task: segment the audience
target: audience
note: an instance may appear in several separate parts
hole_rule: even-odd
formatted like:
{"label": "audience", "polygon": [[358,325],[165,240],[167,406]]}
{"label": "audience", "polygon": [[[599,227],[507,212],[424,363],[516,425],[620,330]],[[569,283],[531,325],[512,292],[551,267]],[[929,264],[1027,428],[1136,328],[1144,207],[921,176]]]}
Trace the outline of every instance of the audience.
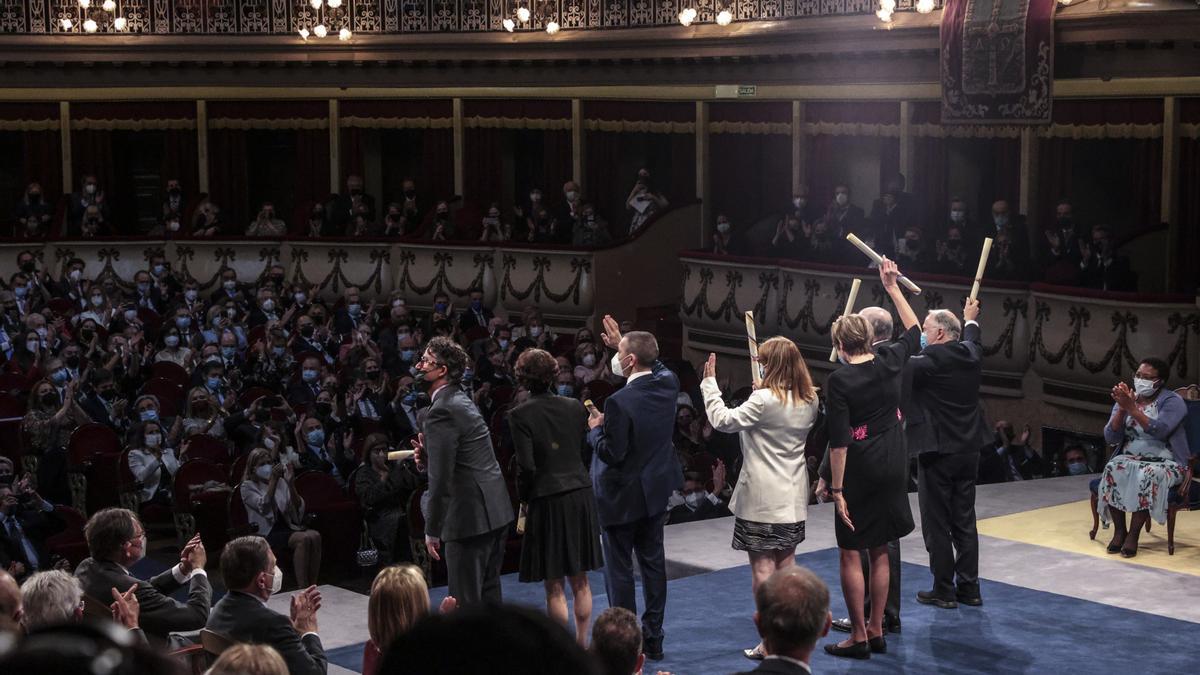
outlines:
{"label": "audience", "polygon": [[64,564],[48,553],[46,543],[48,538],[64,529],[65,524],[52,505],[41,497],[34,489],[32,479],[27,475],[14,484],[11,461],[3,458],[3,468],[10,479],[6,482],[0,481],[0,569],[4,569],[19,582],[40,570],[44,570]]}
{"label": "audience", "polygon": [[226,649],[207,671],[205,675],[289,675],[287,665],[276,649],[270,645],[256,644],[236,644]]}
{"label": "audience", "polygon": [[[387,566],[379,572],[372,584],[368,604],[368,625],[369,639],[364,646],[363,659],[363,675],[376,675],[383,652],[379,645],[387,646],[412,628],[418,620],[430,613],[430,601],[425,578],[419,567],[409,564]],[[440,614],[447,614],[457,606],[453,597],[447,596],[440,605]]]}
{"label": "audience", "polygon": [[802,566],[793,566],[776,572],[758,587],[755,597],[756,610],[754,621],[762,640],[767,655],[753,673],[807,675],[813,671],[809,663],[817,640],[827,634],[832,623],[828,588],[815,574]]}
{"label": "audience", "polygon": [[257,536],[244,536],[227,543],[220,557],[220,570],[227,592],[212,610],[206,628],[233,641],[271,646],[282,657],[291,675],[323,675],[327,670],[327,659],[318,634],[317,613],[321,603],[321,595],[315,586],[310,586],[293,595],[290,604],[290,616],[286,617],[267,607],[267,600],[282,587],[282,571],[277,567],[275,555],[264,538]]}
{"label": "audience", "polygon": [[67,572],[59,570],[52,570],[35,573],[21,585],[21,605],[24,609],[22,617],[22,627],[26,633],[32,633],[41,629],[62,624],[78,622],[82,619],[84,610],[83,591],[79,579]]}

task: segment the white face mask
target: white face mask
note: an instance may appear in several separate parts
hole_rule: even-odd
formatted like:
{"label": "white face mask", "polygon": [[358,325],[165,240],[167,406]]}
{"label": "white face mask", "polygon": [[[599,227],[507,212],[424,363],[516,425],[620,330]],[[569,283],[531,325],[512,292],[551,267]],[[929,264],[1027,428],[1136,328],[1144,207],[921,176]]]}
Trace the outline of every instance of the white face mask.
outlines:
{"label": "white face mask", "polygon": [[596,360],[596,355],[589,353],[582,356],[582,364],[586,367],[590,368],[595,366]]}
{"label": "white face mask", "polygon": [[578,195],[578,192],[571,190],[573,191],[566,191],[565,196],[568,201],[575,201]]}
{"label": "white face mask", "polygon": [[685,495],[684,499],[687,507],[693,511],[698,509],[704,499],[704,494],[700,492],[695,492]]}
{"label": "white face mask", "polygon": [[531,326],[529,329],[529,335],[534,338],[540,337],[543,330],[541,326]]}
{"label": "white face mask", "polygon": [[272,595],[278,594],[282,588],[283,576],[282,570],[276,565],[272,571],[272,577],[270,593]]}
{"label": "white face mask", "polygon": [[269,437],[264,437],[263,442],[264,447],[269,450],[274,450],[277,444],[275,440]]}
{"label": "white face mask", "polygon": [[836,203],[840,206],[844,206],[848,203],[849,199],[848,194],[844,193],[838,193],[835,198]]}
{"label": "white face mask", "polygon": [[722,234],[727,234],[730,230],[730,224],[725,221],[721,221],[717,223],[717,230]]}
{"label": "white face mask", "polygon": [[1135,377],[1133,380],[1135,393],[1138,397],[1145,398],[1150,398],[1156,392],[1158,388],[1154,380],[1149,380]]}
{"label": "white face mask", "polygon": [[268,464],[258,466],[255,471],[255,475],[259,478],[265,481],[269,480],[272,472],[272,466]]}
{"label": "white face mask", "polygon": [[69,277],[71,281],[76,282],[80,281],[82,277],[82,271],[78,269],[74,269],[69,273]]}
{"label": "white face mask", "polygon": [[162,438],[160,434],[146,434],[144,438],[145,443],[146,447],[151,448],[157,448],[160,446]]}

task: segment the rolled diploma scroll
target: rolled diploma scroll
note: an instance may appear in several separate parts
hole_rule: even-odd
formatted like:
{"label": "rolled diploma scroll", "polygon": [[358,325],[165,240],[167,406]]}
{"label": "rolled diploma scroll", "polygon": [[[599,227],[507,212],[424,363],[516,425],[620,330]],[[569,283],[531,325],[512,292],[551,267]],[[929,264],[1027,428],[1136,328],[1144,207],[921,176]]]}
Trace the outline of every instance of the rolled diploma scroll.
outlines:
{"label": "rolled diploma scroll", "polygon": [[990,253],[990,249],[993,242],[993,238],[985,238],[983,242],[982,250],[970,295],[971,300],[976,300],[980,288],[982,279]]}
{"label": "rolled diploma scroll", "polygon": [[750,363],[752,371],[752,381],[755,387],[761,386],[761,369],[757,359],[758,357],[758,344],[756,336],[756,328],[752,310],[745,313],[745,319],[748,343],[748,348],[750,356]]}
{"label": "rolled diploma scroll", "polygon": [[[845,238],[865,254],[877,264],[881,264],[883,258],[874,251],[853,233],[848,233]],[[914,294],[919,295],[922,291],[915,283],[905,276],[901,275],[897,281]]]}
{"label": "rolled diploma scroll", "polygon": [[[852,284],[842,316],[846,316],[853,312],[853,308],[861,285],[861,280],[857,278],[853,278]],[[831,348],[829,362],[835,362],[837,355],[836,345]]]}

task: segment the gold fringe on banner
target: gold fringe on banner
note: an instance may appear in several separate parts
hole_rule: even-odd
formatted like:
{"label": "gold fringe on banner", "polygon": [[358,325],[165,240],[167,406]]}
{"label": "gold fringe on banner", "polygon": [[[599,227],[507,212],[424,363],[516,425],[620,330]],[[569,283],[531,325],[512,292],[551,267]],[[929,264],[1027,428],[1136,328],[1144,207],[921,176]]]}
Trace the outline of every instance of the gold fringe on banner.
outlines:
{"label": "gold fringe on banner", "polygon": [[1021,127],[1009,125],[1005,126],[973,125],[943,125],[928,123],[912,124],[913,136],[917,138],[979,138],[983,139],[996,138],[1019,139],[1021,134]]}
{"label": "gold fringe on banner", "polygon": [[850,136],[865,137],[877,137],[900,138],[900,124],[875,124],[832,122],[810,122],[805,124],[805,134],[810,135]]}
{"label": "gold fringe on banner", "polygon": [[391,118],[344,116],[339,118],[339,126],[343,128],[390,129],[450,129],[454,125],[451,117],[441,118],[420,117],[410,118]]}
{"label": "gold fringe on banner", "polygon": [[1200,140],[1200,124],[1196,123],[1183,123],[1179,125],[1179,133],[1182,138],[1186,138]]}
{"label": "gold fringe on banner", "polygon": [[194,119],[97,119],[83,118],[69,121],[71,130],[133,131],[154,130],[191,130],[196,128],[196,123]]}
{"label": "gold fringe on banner", "polygon": [[0,131],[57,131],[61,128],[59,119],[46,119],[42,120],[0,120]]}
{"label": "gold fringe on banner", "polygon": [[209,120],[209,128],[214,129],[245,130],[307,130],[328,129],[329,123],[328,118],[295,118],[261,119],[214,118]]}
{"label": "gold fringe on banner", "polygon": [[541,130],[570,130],[572,126],[572,119],[538,118],[515,118],[474,116],[464,118],[464,127],[469,128],[487,128]]}
{"label": "gold fringe on banner", "polygon": [[790,123],[767,122],[749,122],[717,121],[708,123],[709,133],[720,134],[724,133],[733,134],[766,135],[791,135],[792,127]]}
{"label": "gold fringe on banner", "polygon": [[1048,138],[1082,140],[1113,139],[1140,139],[1161,138],[1163,133],[1163,126],[1160,122],[1151,124],[1110,124],[1088,125],[1053,124],[1048,127],[1040,127],[1037,131],[1037,136],[1044,139]]}
{"label": "gold fringe on banner", "polygon": [[621,132],[628,133],[668,133],[691,134],[695,132],[695,122],[660,122],[633,120],[584,120],[584,128],[589,131]]}

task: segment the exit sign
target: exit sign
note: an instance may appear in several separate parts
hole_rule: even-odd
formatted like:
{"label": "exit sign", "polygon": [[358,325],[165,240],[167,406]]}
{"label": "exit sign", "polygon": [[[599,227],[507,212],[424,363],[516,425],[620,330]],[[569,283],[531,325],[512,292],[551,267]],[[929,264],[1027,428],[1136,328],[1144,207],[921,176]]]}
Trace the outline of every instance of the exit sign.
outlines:
{"label": "exit sign", "polygon": [[756,85],[716,85],[714,93],[716,98],[751,98],[756,97],[757,91]]}
{"label": "exit sign", "polygon": [[739,98],[752,97],[756,97],[756,85],[738,85],[737,90],[737,95]]}

